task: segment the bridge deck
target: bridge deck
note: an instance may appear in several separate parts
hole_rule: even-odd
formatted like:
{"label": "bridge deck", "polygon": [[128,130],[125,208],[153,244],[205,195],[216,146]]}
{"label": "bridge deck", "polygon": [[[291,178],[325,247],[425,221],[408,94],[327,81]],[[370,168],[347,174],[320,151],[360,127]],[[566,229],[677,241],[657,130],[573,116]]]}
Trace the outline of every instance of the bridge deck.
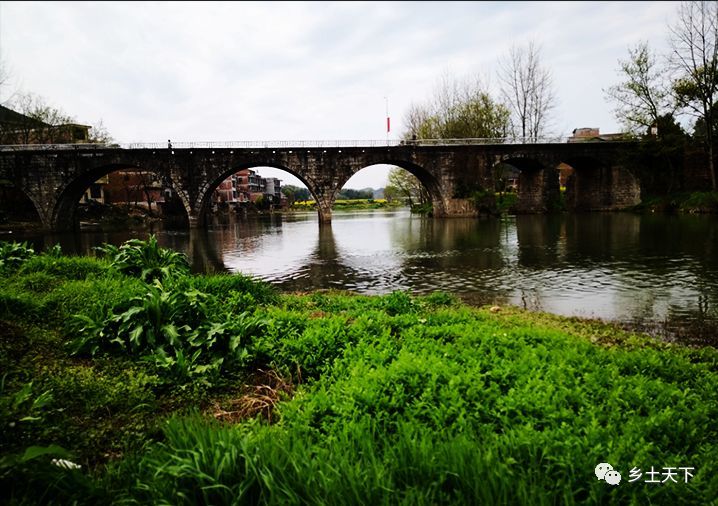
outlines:
{"label": "bridge deck", "polygon": [[82,144],[28,144],[0,145],[0,151],[95,149],[119,148],[124,149],[191,149],[221,149],[234,148],[238,149],[261,148],[299,149],[304,148],[348,148],[371,147],[426,146],[468,146],[485,145],[489,146],[512,145],[551,145],[573,143],[614,143],[631,142],[631,139],[606,141],[598,139],[575,140],[571,137],[544,137],[536,139],[516,138],[485,138],[451,139],[389,140],[278,140],[216,141],[158,142],[145,143],[141,142],[104,144],[100,143]]}

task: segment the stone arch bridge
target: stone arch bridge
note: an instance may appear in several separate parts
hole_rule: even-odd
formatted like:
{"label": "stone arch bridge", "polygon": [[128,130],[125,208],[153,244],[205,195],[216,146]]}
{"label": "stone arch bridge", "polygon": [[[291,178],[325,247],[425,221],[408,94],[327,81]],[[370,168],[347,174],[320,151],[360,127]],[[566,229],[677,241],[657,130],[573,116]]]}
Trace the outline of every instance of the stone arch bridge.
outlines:
{"label": "stone arch bridge", "polygon": [[518,212],[539,213],[548,211],[559,196],[558,166],[563,162],[574,169],[567,185],[566,203],[571,210],[616,210],[634,205],[640,201],[640,185],[636,176],[622,164],[625,153],[636,146],[632,142],[555,142],[523,144],[458,140],[411,143],[375,141],[332,142],[220,143],[183,143],[170,146],[159,144],[131,144],[117,147],[101,145],[46,145],[0,146],[0,178],[25,194],[33,203],[44,226],[54,230],[71,229],[75,223],[75,209],[83,193],[94,181],[115,170],[135,168],[156,173],[177,193],[187,213],[191,227],[201,226],[213,192],[222,180],[241,169],[266,166],[285,170],[303,181],[316,200],[321,223],[330,222],[332,206],[341,188],[359,170],[377,164],[387,164],[402,167],[417,177],[427,189],[433,203],[434,217],[473,216],[478,215],[477,194],[488,198],[483,201],[492,204],[499,163],[507,163],[519,169]]}

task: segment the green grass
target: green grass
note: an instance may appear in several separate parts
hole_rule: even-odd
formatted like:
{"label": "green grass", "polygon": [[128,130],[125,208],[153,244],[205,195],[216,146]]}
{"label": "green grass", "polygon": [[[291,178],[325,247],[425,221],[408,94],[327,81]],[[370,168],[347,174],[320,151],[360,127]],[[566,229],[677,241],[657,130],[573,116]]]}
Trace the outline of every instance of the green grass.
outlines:
{"label": "green grass", "polygon": [[[272,366],[291,370],[299,365],[310,382],[281,407],[281,421],[275,425],[215,426],[202,418],[174,419],[165,429],[166,441],[124,473],[141,476],[139,500],[152,502],[178,496],[180,503],[230,504],[241,497],[250,503],[289,504],[354,504],[372,502],[384,504],[469,504],[642,503],[648,496],[656,503],[702,504],[712,498],[718,484],[715,477],[716,433],[711,421],[718,414],[715,352],[678,349],[633,336],[633,347],[597,346],[589,338],[525,324],[531,316],[517,311],[503,316],[459,306],[437,308],[420,302],[393,315],[387,313],[387,298],[325,296],[321,299],[291,298],[273,315],[285,331],[293,327],[296,338],[277,342]],[[630,467],[695,465],[696,477],[688,484],[655,488],[639,484],[612,488],[594,478],[593,467],[603,461],[613,462],[627,477]]]}
{"label": "green grass", "polygon": [[496,192],[496,203],[498,212],[503,214],[510,213],[514,212],[516,205],[518,201],[518,194],[514,192],[508,192],[500,193]]}
{"label": "green grass", "polygon": [[693,212],[714,212],[712,213],[718,212],[718,192],[694,192],[688,195],[685,201],[681,202],[680,208],[682,211]]}
{"label": "green grass", "polygon": [[[690,348],[664,343],[601,323],[505,308],[497,312],[465,306],[452,296],[440,293],[416,298],[400,291],[386,296],[358,296],[334,291],[302,295],[278,294],[265,285],[241,276],[170,276],[160,290],[97,259],[61,259],[55,263],[36,255],[13,267],[0,288],[0,365],[5,374],[1,388],[0,496],[10,503],[56,502],[154,504],[712,504],[718,492],[718,352],[711,348]],[[148,357],[157,353],[155,347],[199,350],[197,364],[210,364],[216,357],[227,357],[233,337],[242,345],[242,359],[224,361],[219,375],[176,376]],[[110,341],[101,341],[95,354],[72,355],[66,345],[86,332],[63,323],[74,313],[100,321]],[[689,483],[627,483],[630,468],[696,467]],[[163,337],[158,334],[132,349],[121,322],[160,332],[164,323],[187,329]],[[261,415],[220,423],[213,414],[251,405],[275,406],[271,424]],[[594,467],[600,462],[610,462],[624,477],[617,488],[595,479]],[[295,387],[280,392],[259,371],[272,371]],[[57,455],[84,466],[70,472],[49,464]],[[152,317],[154,297],[164,296],[166,308]],[[260,318],[264,324],[245,333],[246,318]],[[129,311],[131,315],[114,325],[104,323]]]}
{"label": "green grass", "polygon": [[[336,210],[351,210],[374,209],[389,209],[403,206],[404,204],[399,201],[394,201],[390,202],[385,199],[336,199],[332,208]],[[316,209],[316,201],[300,201],[294,203],[292,206],[293,209],[302,210]]]}
{"label": "green grass", "polygon": [[693,214],[712,213],[718,213],[718,192],[708,192],[683,192],[660,196],[644,196],[641,203],[635,206],[634,210],[641,212],[649,211],[689,213]]}

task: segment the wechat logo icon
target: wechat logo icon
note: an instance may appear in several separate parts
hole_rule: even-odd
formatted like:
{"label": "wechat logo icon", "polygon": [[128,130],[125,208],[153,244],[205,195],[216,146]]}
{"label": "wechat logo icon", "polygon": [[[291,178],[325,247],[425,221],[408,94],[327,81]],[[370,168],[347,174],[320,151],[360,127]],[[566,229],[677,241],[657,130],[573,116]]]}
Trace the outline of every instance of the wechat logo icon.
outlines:
{"label": "wechat logo icon", "polygon": [[621,476],[619,472],[613,469],[613,466],[607,463],[599,463],[595,468],[595,474],[599,480],[603,480],[610,485],[615,486],[619,484],[621,480]]}

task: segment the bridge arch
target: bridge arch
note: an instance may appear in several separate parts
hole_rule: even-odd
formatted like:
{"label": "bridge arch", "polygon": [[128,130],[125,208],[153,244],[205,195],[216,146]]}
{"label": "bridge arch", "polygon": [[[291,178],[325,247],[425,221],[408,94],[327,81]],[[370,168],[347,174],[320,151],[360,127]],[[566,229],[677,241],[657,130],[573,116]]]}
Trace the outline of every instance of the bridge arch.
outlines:
{"label": "bridge arch", "polygon": [[374,159],[368,164],[353,168],[350,173],[338,181],[338,186],[331,203],[333,203],[338,193],[353,176],[376,165],[387,165],[400,168],[415,176],[426,190],[431,201],[433,210],[432,213],[436,216],[444,216],[446,212],[445,196],[443,192],[439,180],[423,167],[410,161],[392,158],[382,158]]}
{"label": "bridge arch", "polygon": [[124,170],[132,170],[152,174],[162,180],[162,186],[171,188],[173,192],[182,202],[182,206],[185,210],[189,208],[186,193],[176,186],[163,167],[147,168],[134,163],[115,162],[97,166],[83,172],[72,179],[62,189],[56,200],[51,217],[51,225],[57,230],[68,230],[73,228],[76,223],[77,206],[83,195],[96,181],[114,172]]}
{"label": "bridge arch", "polygon": [[573,156],[562,159],[563,163],[572,168],[566,182],[566,202],[568,207],[573,210],[610,210],[618,208],[626,208],[638,204],[640,200],[640,182],[630,171],[622,169],[619,165],[606,163],[595,157],[589,156]]}
{"label": "bridge arch", "polygon": [[[171,148],[160,145],[129,145],[125,147],[62,145],[48,147],[0,146],[0,180],[11,181],[32,199],[45,225],[51,228],[66,228],[72,224],[76,202],[84,190],[95,180],[105,174],[123,167],[145,169],[162,175],[179,196],[192,224],[197,222],[198,210],[203,209],[211,181],[215,185],[222,177],[241,167],[276,167],[300,178],[319,202],[319,217],[324,222],[331,218],[331,204],[343,184],[358,171],[376,164],[399,166],[417,176],[432,195],[435,216],[470,216],[478,214],[472,192],[493,188],[491,169],[496,162],[515,163],[521,170],[519,174],[523,180],[532,175],[536,184],[535,199],[522,199],[527,213],[547,210],[550,195],[558,191],[556,168],[562,160],[575,168],[575,206],[591,210],[620,209],[635,204],[640,197],[640,188],[634,174],[625,165],[625,154],[636,148],[634,142],[572,142],[536,144],[486,143],[391,144],[382,142],[350,143],[322,141],[316,143],[294,145],[284,142],[259,147],[205,143]],[[596,160],[597,168],[592,166],[583,158]],[[522,190],[532,182],[529,177]]]}
{"label": "bridge arch", "polygon": [[307,188],[309,192],[316,202],[319,215],[321,222],[323,211],[319,197],[322,192],[318,191],[317,186],[308,178],[296,171],[280,163],[269,161],[263,162],[243,162],[232,164],[231,168],[226,169],[218,172],[206,181],[200,188],[198,192],[197,202],[194,211],[190,211],[190,222],[191,226],[196,226],[204,222],[211,204],[212,196],[221,183],[236,173],[246,169],[259,169],[266,167],[277,169],[286,172],[300,180]]}
{"label": "bridge arch", "polygon": [[558,204],[560,198],[559,175],[556,162],[542,157],[508,155],[497,157],[492,168],[495,182],[499,179],[499,170],[506,166],[512,167],[518,171],[517,190],[518,197],[516,207],[517,212],[524,213],[540,213],[554,210]]}
{"label": "bridge arch", "polygon": [[16,222],[38,223],[47,226],[48,222],[45,210],[35,195],[19,185],[9,182],[1,181],[0,187],[0,221],[5,220]]}

